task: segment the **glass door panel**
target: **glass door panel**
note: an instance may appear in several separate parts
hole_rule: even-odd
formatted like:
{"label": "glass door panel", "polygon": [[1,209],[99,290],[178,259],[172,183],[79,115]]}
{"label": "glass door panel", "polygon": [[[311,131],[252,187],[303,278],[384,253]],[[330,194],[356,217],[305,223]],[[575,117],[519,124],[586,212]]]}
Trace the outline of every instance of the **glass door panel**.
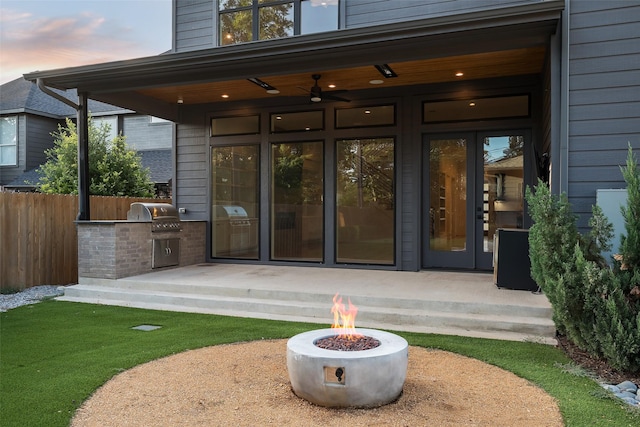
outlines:
{"label": "glass door panel", "polygon": [[395,251],[394,210],[395,199],[394,188],[395,163],[393,138],[376,138],[372,139],[355,139],[341,140],[337,141],[336,202],[336,263],[359,263],[393,265],[395,261],[394,255]]}
{"label": "glass door panel", "polygon": [[472,246],[473,236],[469,202],[474,187],[468,183],[468,177],[472,176],[473,164],[469,159],[472,138],[461,135],[452,135],[441,138],[435,137],[427,137],[426,161],[428,172],[425,176],[427,193],[425,199],[427,216],[425,227],[425,240],[428,244],[424,252],[424,264],[428,267],[448,267],[473,268]]}
{"label": "glass door panel", "polygon": [[272,204],[271,209],[271,259],[277,260],[315,261],[320,263],[323,259],[323,226],[324,222],[323,211],[323,142],[305,142],[303,143],[272,144],[271,171]]}
{"label": "glass door panel", "polygon": [[523,186],[524,178],[524,134],[478,134],[478,142],[482,149],[482,189],[477,198],[481,198],[477,204],[476,211],[482,213],[476,218],[482,222],[477,225],[478,229],[477,244],[478,251],[477,268],[491,268],[493,249],[493,238],[497,228],[523,228],[524,202]]}
{"label": "glass door panel", "polygon": [[258,226],[259,222],[258,185],[258,144],[247,146],[230,146],[212,147],[211,152],[212,187],[211,192],[212,201],[211,218],[212,228],[211,245],[212,257],[229,258],[258,259]]}

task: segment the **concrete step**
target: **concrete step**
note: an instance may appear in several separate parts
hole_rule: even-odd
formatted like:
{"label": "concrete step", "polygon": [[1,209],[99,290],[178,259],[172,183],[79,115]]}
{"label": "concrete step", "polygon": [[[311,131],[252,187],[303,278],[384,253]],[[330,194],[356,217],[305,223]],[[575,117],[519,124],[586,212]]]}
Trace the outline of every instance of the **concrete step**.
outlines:
{"label": "concrete step", "polygon": [[[333,295],[323,293],[262,289],[245,289],[220,286],[163,284],[145,285],[135,281],[118,280],[102,282],[98,284],[80,284],[63,288],[66,294],[58,300],[163,310],[204,313],[324,324],[328,326],[333,320],[330,310]],[[553,344],[555,331],[548,308],[509,304],[492,304],[461,301],[439,301],[386,297],[358,296],[358,309],[357,326],[392,330],[448,334],[514,340],[531,340]]]}

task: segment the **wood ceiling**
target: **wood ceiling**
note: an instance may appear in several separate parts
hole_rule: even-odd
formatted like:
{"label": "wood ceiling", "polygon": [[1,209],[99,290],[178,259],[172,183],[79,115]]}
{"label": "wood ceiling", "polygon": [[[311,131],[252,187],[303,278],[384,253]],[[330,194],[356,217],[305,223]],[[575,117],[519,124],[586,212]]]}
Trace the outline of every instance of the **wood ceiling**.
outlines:
{"label": "wood ceiling", "polygon": [[[322,76],[319,82],[323,90],[334,90],[327,86],[335,83],[335,90],[354,90],[448,82],[459,80],[471,80],[541,73],[545,56],[545,47],[532,47],[519,49],[413,61],[388,64],[399,77],[384,79],[373,65],[369,66],[318,71]],[[279,90],[280,94],[269,94],[262,88],[244,79],[228,81],[144,89],[138,91],[143,95],[157,99],[173,105],[180,100],[185,104],[200,104],[225,101],[233,101],[283,96],[305,96],[305,92],[301,88],[309,89],[314,84],[310,73],[301,73],[275,76],[255,76]],[[373,85],[368,82],[375,79],[384,80],[381,85]],[[465,73],[462,77],[455,77],[457,72]],[[229,95],[223,99],[222,95]]]}

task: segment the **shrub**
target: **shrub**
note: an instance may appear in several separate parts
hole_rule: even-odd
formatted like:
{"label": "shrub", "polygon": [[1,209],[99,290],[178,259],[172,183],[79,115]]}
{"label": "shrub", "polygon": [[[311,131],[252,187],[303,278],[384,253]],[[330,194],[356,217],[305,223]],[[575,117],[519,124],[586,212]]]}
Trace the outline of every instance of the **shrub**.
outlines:
{"label": "shrub", "polygon": [[622,170],[627,186],[628,195],[627,206],[622,211],[625,222],[626,235],[621,238],[620,254],[616,256],[614,265],[611,269],[600,254],[604,250],[609,250],[613,229],[599,207],[594,206],[590,222],[591,232],[583,236],[577,231],[576,218],[571,212],[566,195],[554,196],[543,182],[539,181],[534,191],[527,188],[527,198],[534,223],[530,230],[530,255],[532,268],[531,275],[547,296],[553,308],[553,317],[557,329],[580,347],[599,357],[603,357],[614,367],[623,370],[640,371],[640,175],[635,158],[630,147],[626,165]]}

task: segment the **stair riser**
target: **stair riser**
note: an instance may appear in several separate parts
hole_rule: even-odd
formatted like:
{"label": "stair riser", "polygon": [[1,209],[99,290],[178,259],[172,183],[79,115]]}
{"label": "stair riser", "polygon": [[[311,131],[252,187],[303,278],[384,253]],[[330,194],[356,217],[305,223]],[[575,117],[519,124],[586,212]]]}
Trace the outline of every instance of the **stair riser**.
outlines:
{"label": "stair riser", "polygon": [[[186,295],[139,294],[114,290],[87,290],[70,287],[66,289],[65,297],[88,299],[101,303],[117,302],[135,305],[139,303],[150,304],[157,304],[215,311],[231,311],[239,313],[245,313],[249,316],[259,314],[290,316],[305,318],[314,323],[326,319],[328,325],[332,320],[328,307],[318,307],[301,306],[264,301],[259,302],[238,300],[232,301]],[[392,312],[378,313],[371,311],[360,311],[358,317],[359,323],[370,325],[380,324],[404,326],[425,327],[439,327],[456,328],[479,331],[497,331],[514,332],[538,336],[553,336],[554,328],[547,319],[541,319],[540,324],[529,318],[527,322],[507,321],[501,321],[493,319],[479,319],[471,317],[447,316],[440,311],[438,315],[430,315],[429,310],[424,309],[422,314],[405,314],[401,312]],[[521,318],[522,313],[514,314]],[[456,313],[465,313],[460,310]]]}
{"label": "stair riser", "polygon": [[[333,295],[329,294],[272,290],[221,287],[205,285],[181,285],[169,283],[157,283],[149,284],[142,282],[121,280],[115,281],[103,281],[94,282],[92,278],[91,283],[104,287],[134,291],[147,291],[173,293],[186,296],[214,296],[226,298],[242,298],[263,299],[267,301],[291,301],[292,305],[300,302],[307,303],[317,303],[321,301],[326,301],[327,310],[331,308]],[[416,310],[432,310],[442,312],[446,312],[494,315],[512,315],[526,317],[552,318],[552,310],[544,307],[518,306],[506,304],[479,304],[471,302],[432,301],[414,300],[387,297],[383,298],[368,296],[353,296],[353,302],[358,306],[377,307],[385,309]]]}

